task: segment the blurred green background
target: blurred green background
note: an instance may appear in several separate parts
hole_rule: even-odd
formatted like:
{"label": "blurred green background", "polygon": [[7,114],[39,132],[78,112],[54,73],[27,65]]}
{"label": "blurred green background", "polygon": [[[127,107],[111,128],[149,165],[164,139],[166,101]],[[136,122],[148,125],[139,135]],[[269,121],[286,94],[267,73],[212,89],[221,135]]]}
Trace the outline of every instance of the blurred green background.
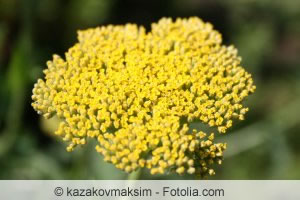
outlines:
{"label": "blurred green background", "polygon": [[[143,25],[149,30],[151,22],[155,22],[162,17],[167,16],[175,18],[180,17],[198,16],[204,20],[210,22],[222,33],[225,44],[234,44],[238,49],[243,59],[242,65],[253,75],[257,90],[245,103],[251,107],[245,121],[240,122],[225,135],[216,139],[228,142],[228,148],[223,165],[215,167],[217,174],[209,179],[300,179],[300,58],[300,1],[295,0],[157,0],[22,0],[0,0],[0,179],[126,179],[127,174],[118,170],[112,165],[103,162],[101,157],[90,144],[71,153],[65,151],[66,144],[51,134],[55,121],[44,122],[31,107],[31,91],[35,82],[42,74],[46,61],[52,59],[52,53],[63,55],[76,41],[76,30],[110,24],[123,24],[129,22]],[[147,170],[143,170],[140,179],[193,179],[193,176],[164,175],[150,176]]]}

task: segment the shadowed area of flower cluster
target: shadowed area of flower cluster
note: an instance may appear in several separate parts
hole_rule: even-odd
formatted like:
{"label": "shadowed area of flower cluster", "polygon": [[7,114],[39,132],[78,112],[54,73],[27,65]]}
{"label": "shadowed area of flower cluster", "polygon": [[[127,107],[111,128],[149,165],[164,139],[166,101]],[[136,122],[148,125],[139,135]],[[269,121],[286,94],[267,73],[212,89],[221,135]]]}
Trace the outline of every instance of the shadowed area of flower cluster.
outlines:
{"label": "shadowed area of flower cluster", "polygon": [[152,174],[172,172],[195,174],[201,177],[214,174],[213,163],[221,164],[226,143],[214,143],[214,133],[208,133],[190,127],[190,123],[199,121],[212,127],[216,127],[219,133],[225,133],[233,124],[235,120],[243,120],[248,108],[242,105],[242,101],[255,90],[251,76],[240,65],[241,59],[237,54],[237,50],[232,46],[223,46],[221,34],[214,30],[212,25],[196,17],[186,19],[177,18],[174,22],[168,18],[163,18],[157,23],[153,23],[151,31],[147,33],[144,27],[131,24],[114,26],[112,25],[79,31],[78,36],[79,42],[69,49],[64,59],[57,55],[53,55],[53,60],[47,63],[48,67],[44,72],[45,76],[44,80],[39,79],[33,88],[32,105],[37,112],[47,118],[57,115],[61,121],[58,129],[55,133],[69,143],[67,150],[72,151],[76,146],[86,144],[89,138],[97,140],[96,150],[104,156],[104,160],[112,163],[118,168],[128,172],[147,167]]}

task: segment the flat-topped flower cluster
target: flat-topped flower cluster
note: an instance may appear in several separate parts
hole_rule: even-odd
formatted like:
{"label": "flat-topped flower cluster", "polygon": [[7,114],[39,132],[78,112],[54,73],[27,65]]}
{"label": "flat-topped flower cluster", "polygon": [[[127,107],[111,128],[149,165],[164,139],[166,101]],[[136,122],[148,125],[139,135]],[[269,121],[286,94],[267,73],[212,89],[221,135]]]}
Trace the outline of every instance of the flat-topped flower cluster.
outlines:
{"label": "flat-topped flower cluster", "polygon": [[144,167],[149,169],[152,174],[174,171],[179,174],[187,173],[200,175],[215,174],[211,164],[221,163],[226,144],[220,143],[214,143],[214,133],[207,134],[200,130],[191,129],[189,125],[193,122],[200,122],[216,128],[220,133],[224,133],[234,124],[234,119],[243,120],[248,108],[242,105],[242,101],[255,90],[251,76],[240,65],[241,59],[237,54],[235,47],[222,45],[222,36],[209,24],[196,17],[185,19],[178,19],[174,21],[168,18],[163,18],[157,23],[152,24],[152,30],[147,33],[143,27],[132,24],[100,27],[77,32],[79,42],[69,49],[64,59],[56,55],[47,63],[48,69],[44,70],[45,76],[44,80],[39,79],[33,88],[32,105],[37,112],[47,118],[56,115],[62,120],[56,133],[69,143],[67,150],[72,151],[76,146],[86,144],[88,138],[95,139],[99,142],[95,149],[104,156],[104,160],[113,163],[117,168],[130,172]]}

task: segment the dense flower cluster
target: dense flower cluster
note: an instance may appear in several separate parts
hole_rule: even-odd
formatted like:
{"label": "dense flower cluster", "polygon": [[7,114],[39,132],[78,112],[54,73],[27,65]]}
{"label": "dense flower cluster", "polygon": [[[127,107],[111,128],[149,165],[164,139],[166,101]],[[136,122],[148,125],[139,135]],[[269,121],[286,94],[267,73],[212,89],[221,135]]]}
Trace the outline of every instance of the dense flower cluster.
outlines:
{"label": "dense flower cluster", "polygon": [[216,127],[219,133],[225,133],[232,125],[234,119],[243,120],[248,109],[240,103],[255,90],[251,76],[240,65],[241,58],[237,56],[237,51],[234,47],[222,45],[222,39],[220,34],[214,30],[211,24],[205,23],[197,17],[186,19],[178,19],[174,21],[165,17],[157,23],[152,24],[152,29],[147,34],[144,28],[133,24],[129,24],[122,26],[109,26],[79,31],[78,36],[79,42],[69,49],[64,59],[56,55],[47,63],[48,67],[45,71],[45,80],[39,79],[34,87],[32,96],[34,109],[47,118],[56,115],[62,120],[56,133],[70,143],[66,150],[71,151],[78,145],[84,145],[88,138],[94,138],[98,140],[97,151],[103,155],[105,160],[114,164],[117,168],[130,172],[143,167],[149,168],[152,174],[174,171],[179,174],[187,173],[201,175],[214,174],[212,163],[221,163],[226,144],[220,143],[214,143],[214,133],[208,135],[200,130],[196,130],[189,127],[190,123],[199,121],[212,127]]}

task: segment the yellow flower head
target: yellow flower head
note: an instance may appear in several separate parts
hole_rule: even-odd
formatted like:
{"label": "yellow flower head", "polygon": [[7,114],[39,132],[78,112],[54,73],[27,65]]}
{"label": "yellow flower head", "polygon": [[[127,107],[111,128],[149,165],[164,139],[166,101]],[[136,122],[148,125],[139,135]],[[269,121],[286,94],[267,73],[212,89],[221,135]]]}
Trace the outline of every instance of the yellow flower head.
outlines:
{"label": "yellow flower head", "polygon": [[211,164],[221,163],[226,144],[220,143],[214,143],[214,134],[207,134],[201,131],[190,128],[190,123],[199,121],[212,127],[216,127],[219,133],[225,133],[232,125],[234,119],[243,120],[248,109],[242,105],[242,101],[255,90],[251,76],[240,66],[241,58],[237,56],[237,51],[234,47],[222,45],[222,36],[209,24],[196,17],[185,19],[178,19],[174,21],[168,18],[164,18],[153,24],[150,32],[146,33],[145,28],[132,24],[127,24],[123,26],[109,26],[90,29],[78,32],[78,38],[79,42],[69,49],[64,59],[56,55],[47,63],[48,67],[45,71],[45,80],[39,79],[33,90],[33,108],[40,114],[47,118],[56,115],[62,120],[56,133],[70,143],[66,150],[71,151],[77,146],[86,144],[88,138],[94,138],[99,142],[95,149],[104,156],[104,160],[113,163],[117,168],[130,172],[140,168],[148,168],[152,174],[161,173],[172,171],[180,174],[187,173],[200,175],[215,174]]}

